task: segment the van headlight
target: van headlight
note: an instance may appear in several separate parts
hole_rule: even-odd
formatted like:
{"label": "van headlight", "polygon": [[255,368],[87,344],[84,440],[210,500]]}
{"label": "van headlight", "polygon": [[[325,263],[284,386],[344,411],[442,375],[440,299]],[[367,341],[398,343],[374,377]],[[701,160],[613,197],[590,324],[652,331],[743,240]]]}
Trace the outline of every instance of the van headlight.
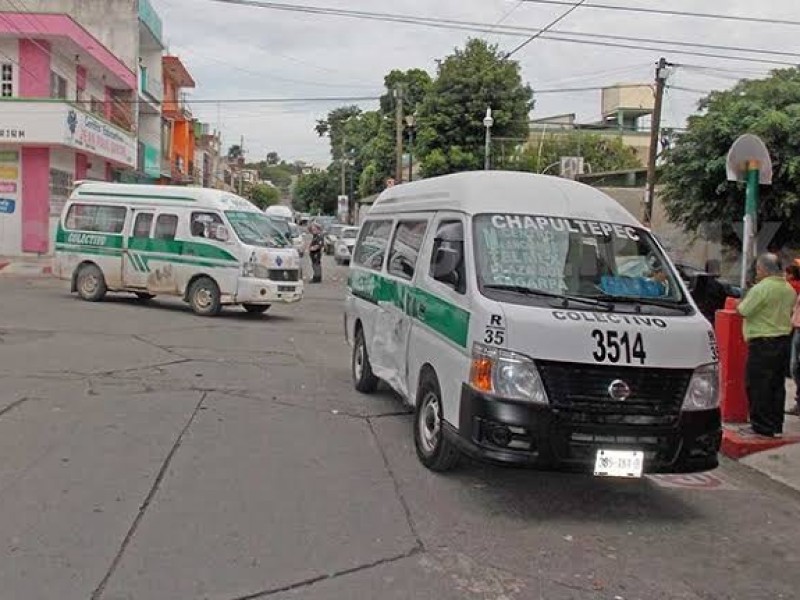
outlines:
{"label": "van headlight", "polygon": [[510,399],[527,401],[539,404],[548,404],[548,398],[540,375],[533,360],[521,354],[476,343],[473,347],[470,377],[470,385],[478,391],[491,394]]}
{"label": "van headlight", "polygon": [[715,363],[699,367],[694,372],[690,381],[682,406],[682,411],[694,411],[711,410],[719,407],[719,382],[718,365]]}

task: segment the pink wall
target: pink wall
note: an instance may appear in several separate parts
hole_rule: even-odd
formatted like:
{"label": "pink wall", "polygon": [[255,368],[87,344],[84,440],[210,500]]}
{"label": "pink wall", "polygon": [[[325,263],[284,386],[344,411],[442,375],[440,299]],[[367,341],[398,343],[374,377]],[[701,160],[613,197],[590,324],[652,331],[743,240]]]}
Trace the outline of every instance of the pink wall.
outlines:
{"label": "pink wall", "polygon": [[50,96],[50,46],[48,42],[40,40],[19,39],[19,60],[20,64],[19,75],[20,97],[26,97],[33,98]]}
{"label": "pink wall", "polygon": [[47,253],[49,236],[49,171],[50,157],[48,148],[22,147],[21,152],[22,174],[22,206],[21,210],[22,222],[22,252]]}
{"label": "pink wall", "polygon": [[88,173],[88,159],[87,155],[80,153],[76,153],[75,156],[76,161],[75,168],[75,180],[86,180]]}
{"label": "pink wall", "polygon": [[71,40],[94,58],[116,77],[121,85],[116,87],[124,86],[129,89],[137,90],[137,76],[129,68],[98,40],[68,15],[24,12],[3,12],[3,18],[0,22],[0,33],[19,38],[29,38],[43,35],[65,37]]}
{"label": "pink wall", "polygon": [[86,87],[87,72],[85,67],[78,65],[76,68],[76,86],[79,91],[85,91]]}

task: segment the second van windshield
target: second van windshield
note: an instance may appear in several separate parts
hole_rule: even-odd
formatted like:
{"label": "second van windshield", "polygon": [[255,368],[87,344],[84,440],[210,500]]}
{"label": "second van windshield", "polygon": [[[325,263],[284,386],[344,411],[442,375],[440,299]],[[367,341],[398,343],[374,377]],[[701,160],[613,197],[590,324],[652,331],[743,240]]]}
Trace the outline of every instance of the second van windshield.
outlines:
{"label": "second van windshield", "polygon": [[226,211],[225,213],[238,238],[244,243],[249,245],[278,248],[286,247],[288,243],[269,217],[261,213],[250,211]]}
{"label": "second van windshield", "polygon": [[478,279],[481,286],[495,289],[514,288],[547,294],[560,294],[601,299],[636,299],[678,304],[686,302],[675,273],[648,231],[633,226],[581,219],[535,215],[503,214],[481,214],[474,218]]}

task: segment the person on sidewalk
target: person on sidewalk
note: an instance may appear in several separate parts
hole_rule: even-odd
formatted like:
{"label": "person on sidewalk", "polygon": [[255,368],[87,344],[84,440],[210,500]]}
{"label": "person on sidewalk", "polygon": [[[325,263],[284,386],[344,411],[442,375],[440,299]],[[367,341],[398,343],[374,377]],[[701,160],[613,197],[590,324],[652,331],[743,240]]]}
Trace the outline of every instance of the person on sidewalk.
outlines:
{"label": "person on sidewalk", "polygon": [[773,437],[782,435],[786,394],[785,389],[785,371],[790,355],[790,336],[792,332],[792,315],[797,295],[785,279],[778,256],[768,253],[759,257],[756,264],[756,284],[739,304],[737,310],[744,319],[744,336],[748,346],[748,355],[746,369],[746,388],[750,412],[750,425],[753,433],[764,436]]}
{"label": "person on sidewalk", "polygon": [[800,265],[798,265],[797,261],[796,260],[786,268],[786,278],[787,282],[791,285],[797,294],[800,294]]}
{"label": "person on sidewalk", "polygon": [[322,270],[321,266],[322,254],[324,247],[324,238],[321,226],[317,223],[313,223],[309,228],[312,237],[309,248],[309,256],[312,262],[313,276],[310,283],[320,283],[322,280]]}

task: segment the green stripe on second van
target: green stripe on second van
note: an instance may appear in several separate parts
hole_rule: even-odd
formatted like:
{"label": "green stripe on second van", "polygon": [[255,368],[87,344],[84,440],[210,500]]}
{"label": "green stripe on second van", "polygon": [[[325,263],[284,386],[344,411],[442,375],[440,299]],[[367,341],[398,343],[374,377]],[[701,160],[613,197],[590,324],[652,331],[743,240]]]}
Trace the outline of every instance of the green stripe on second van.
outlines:
{"label": "green stripe on second van", "polygon": [[[454,304],[426,291],[408,284],[386,277],[381,274],[361,271],[352,271],[349,277],[349,287],[354,295],[372,303],[391,303],[405,313],[459,346],[466,348],[468,338],[470,313]],[[425,304],[425,312],[420,314],[417,307]]]}

